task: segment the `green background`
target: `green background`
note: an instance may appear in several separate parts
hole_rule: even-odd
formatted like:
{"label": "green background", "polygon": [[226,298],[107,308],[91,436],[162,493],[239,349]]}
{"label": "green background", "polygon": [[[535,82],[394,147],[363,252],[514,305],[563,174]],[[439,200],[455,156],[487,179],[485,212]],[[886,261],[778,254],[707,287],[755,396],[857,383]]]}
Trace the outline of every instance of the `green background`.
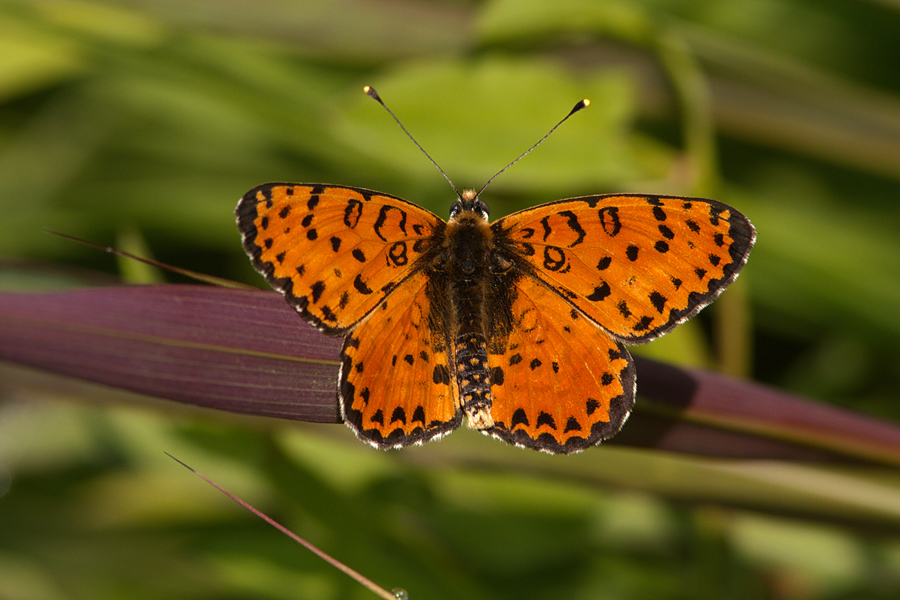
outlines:
{"label": "green background", "polygon": [[[232,210],[242,193],[269,180],[351,184],[399,195],[444,216],[454,198],[447,183],[361,88],[371,84],[459,187],[478,187],[543,134],[583,96],[592,104],[496,181],[484,195],[495,217],[557,198],[622,191],[707,196],[732,204],[752,219],[760,237],[742,278],[711,311],[639,352],[681,364],[706,366],[894,421],[900,416],[900,4],[892,0],[578,1],[413,2],[409,0],[275,1],[122,0],[105,2],[4,0],[0,2],[0,280],[3,289],[57,289],[117,281],[151,281],[160,274],[45,234],[48,229],[147,254],[178,266],[261,284],[241,250]],[[383,454],[361,445],[345,427],[285,424],[137,404],[121,394],[11,369],[0,374],[0,597],[11,600],[129,598],[369,598],[370,593],[240,509],[162,455],[168,450],[287,524],[310,541],[386,587],[404,587],[412,598],[895,598],[900,596],[900,498],[897,471],[711,460],[605,446],[570,458],[522,452],[465,430],[425,447]]]}

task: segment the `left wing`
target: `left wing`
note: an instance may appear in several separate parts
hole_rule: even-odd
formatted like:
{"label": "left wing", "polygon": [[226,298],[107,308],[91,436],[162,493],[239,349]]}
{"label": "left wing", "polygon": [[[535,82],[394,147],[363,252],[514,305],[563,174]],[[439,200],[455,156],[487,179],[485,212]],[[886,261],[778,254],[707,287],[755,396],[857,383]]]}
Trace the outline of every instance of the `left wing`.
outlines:
{"label": "left wing", "polygon": [[457,399],[456,379],[450,366],[445,315],[440,312],[441,303],[430,302],[428,289],[429,281],[427,272],[418,272],[408,279],[348,335],[342,348],[339,384],[339,395],[343,418],[360,439],[378,448],[397,448],[430,440],[456,429],[461,424],[462,412]]}

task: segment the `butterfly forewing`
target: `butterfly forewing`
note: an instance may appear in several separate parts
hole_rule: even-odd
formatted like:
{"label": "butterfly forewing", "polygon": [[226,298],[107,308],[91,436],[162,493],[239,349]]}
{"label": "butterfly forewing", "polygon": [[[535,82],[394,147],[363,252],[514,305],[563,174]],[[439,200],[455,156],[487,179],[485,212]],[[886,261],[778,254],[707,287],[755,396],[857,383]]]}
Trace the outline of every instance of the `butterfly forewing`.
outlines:
{"label": "butterfly forewing", "polygon": [[747,219],[731,207],[715,201],[690,198],[630,195],[608,195],[568,199],[525,210],[501,219],[492,226],[499,242],[506,245],[517,262],[611,334],[630,344],[652,340],[693,315],[717,297],[739,273],[755,240],[755,231]]}
{"label": "butterfly forewing", "polygon": [[406,278],[420,268],[419,259],[440,243],[445,223],[434,214],[396,197],[358,188],[331,185],[274,183],[256,187],[243,197],[237,207],[238,225],[243,235],[244,245],[256,268],[306,319],[329,333],[344,333],[369,313]]}
{"label": "butterfly forewing", "polygon": [[510,314],[511,325],[499,324],[489,342],[489,362],[492,386],[494,428],[486,432],[511,443],[553,453],[568,453],[582,450],[614,435],[626,420],[634,404],[635,374],[633,362],[626,349],[540,281],[530,276],[522,276],[515,284]]}

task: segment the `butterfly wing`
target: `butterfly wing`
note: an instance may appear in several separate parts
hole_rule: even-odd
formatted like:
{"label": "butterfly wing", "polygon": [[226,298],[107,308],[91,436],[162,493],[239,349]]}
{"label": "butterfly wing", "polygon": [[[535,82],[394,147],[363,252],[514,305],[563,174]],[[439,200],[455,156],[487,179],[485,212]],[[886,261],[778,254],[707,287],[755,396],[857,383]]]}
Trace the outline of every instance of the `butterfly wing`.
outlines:
{"label": "butterfly wing", "polygon": [[359,438],[378,448],[395,448],[426,441],[456,429],[461,424],[462,412],[457,399],[456,381],[451,372],[448,350],[445,303],[433,301],[434,295],[429,287],[432,283],[426,273],[420,271],[412,275],[352,332],[345,340],[342,352],[339,393],[344,420],[356,433]]}
{"label": "butterfly wing", "polygon": [[553,453],[577,452],[615,435],[627,419],[634,404],[635,371],[632,359],[622,343],[615,340],[539,280],[527,275],[511,277],[509,310],[497,312],[490,328],[488,361],[491,375],[493,403],[491,413],[495,427],[484,432],[514,444]]}
{"label": "butterfly wing", "polygon": [[238,226],[242,233],[244,246],[255,268],[264,275],[271,286],[283,293],[288,301],[307,320],[328,333],[344,334],[374,309],[402,282],[420,268],[420,258],[440,244],[445,224],[439,217],[402,199],[364,189],[334,185],[271,183],[254,188],[241,199],[236,210]]}
{"label": "butterfly wing", "polygon": [[755,240],[755,231],[749,221],[735,209],[716,201],[691,198],[633,195],[608,195],[567,199],[515,213],[492,224],[497,240],[509,247],[523,269],[547,284],[574,306],[618,339],[630,343],[641,343],[656,338],[692,316],[716,298],[739,274]]}

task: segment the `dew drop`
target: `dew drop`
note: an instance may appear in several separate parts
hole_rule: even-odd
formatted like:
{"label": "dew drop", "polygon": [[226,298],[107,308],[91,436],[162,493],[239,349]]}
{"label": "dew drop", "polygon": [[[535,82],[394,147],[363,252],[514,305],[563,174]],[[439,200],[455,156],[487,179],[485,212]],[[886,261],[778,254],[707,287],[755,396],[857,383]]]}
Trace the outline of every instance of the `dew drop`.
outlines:
{"label": "dew drop", "polygon": [[399,600],[409,600],[409,596],[408,592],[404,589],[400,588],[393,588],[391,591],[392,595]]}

